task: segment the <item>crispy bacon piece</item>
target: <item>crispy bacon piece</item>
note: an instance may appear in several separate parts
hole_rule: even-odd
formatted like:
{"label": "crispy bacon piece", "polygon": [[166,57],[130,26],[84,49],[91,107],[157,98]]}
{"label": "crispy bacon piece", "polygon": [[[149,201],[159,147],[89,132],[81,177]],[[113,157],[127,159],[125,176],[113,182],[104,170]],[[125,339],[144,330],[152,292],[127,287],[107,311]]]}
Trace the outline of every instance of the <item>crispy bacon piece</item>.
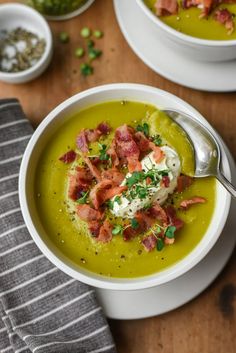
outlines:
{"label": "crispy bacon piece", "polygon": [[171,225],[175,226],[177,231],[183,227],[184,223],[181,219],[177,218],[176,213],[176,211],[174,207],[170,205],[168,205],[165,209],[166,214],[168,218],[168,224]]}
{"label": "crispy bacon piece", "polygon": [[79,198],[83,196],[83,193],[87,191],[89,186],[90,186],[93,179],[93,177],[89,170],[87,168],[77,167],[74,173],[75,174],[70,174],[69,177],[69,183],[68,194],[69,198],[70,198],[75,201]]}
{"label": "crispy bacon piece", "polygon": [[96,209],[100,209],[99,208],[102,204],[116,195],[120,195],[123,191],[127,189],[127,186],[115,186],[113,182],[111,180],[105,179],[107,180],[103,180],[93,187],[93,188],[90,192],[90,198],[95,208]]}
{"label": "crispy bacon piece", "polygon": [[168,188],[170,184],[170,180],[169,176],[163,176],[162,178],[162,182],[165,188]]}
{"label": "crispy bacon piece", "polygon": [[100,229],[101,227],[101,223],[98,221],[93,221],[89,222],[88,226],[89,230],[92,235],[92,236],[97,237],[99,236]]}
{"label": "crispy bacon piece", "polygon": [[96,130],[100,131],[101,135],[105,135],[109,134],[109,133],[111,130],[111,128],[108,123],[104,122],[100,123],[97,127]]}
{"label": "crispy bacon piece", "polygon": [[200,18],[202,18],[207,16],[210,14],[214,7],[218,5],[219,1],[217,0],[183,0],[182,2],[182,6],[184,9],[188,9],[192,7],[198,7],[202,9],[201,13],[199,17]]}
{"label": "crispy bacon piece", "polygon": [[59,160],[66,164],[72,163],[76,158],[77,156],[76,152],[73,150],[71,150],[67,152],[59,158]]}
{"label": "crispy bacon piece", "polygon": [[149,252],[153,250],[156,246],[157,240],[155,236],[153,235],[148,235],[150,236],[146,237],[142,240],[142,243],[146,251]]}
{"label": "crispy bacon piece", "polygon": [[85,129],[82,129],[76,139],[76,144],[79,149],[84,153],[87,153],[89,151],[88,146],[87,138],[86,136]]}
{"label": "crispy bacon piece", "polygon": [[157,146],[152,142],[148,143],[150,144],[150,148],[152,149],[154,153],[153,152],[153,157],[156,163],[158,163],[163,159],[165,155],[161,148],[158,146]]}
{"label": "crispy bacon piece", "polygon": [[167,226],[168,224],[168,218],[166,213],[164,209],[157,203],[154,203],[146,212],[148,216],[149,216],[156,221],[158,220],[158,221],[162,222],[163,226]]}
{"label": "crispy bacon piece", "polygon": [[157,1],[154,6],[155,6],[156,10],[157,17],[158,16],[162,16],[173,15],[178,13],[178,8],[179,8],[177,0],[157,0]]}
{"label": "crispy bacon piece", "polygon": [[102,242],[104,243],[109,242],[112,240],[112,231],[113,227],[111,223],[107,220],[106,219],[100,229],[98,237],[97,238],[96,237],[97,241]]}
{"label": "crispy bacon piece", "polygon": [[192,185],[193,181],[193,178],[185,175],[180,175],[177,179],[177,192],[179,193],[183,191],[187,188]]}
{"label": "crispy bacon piece", "polygon": [[116,151],[116,144],[115,139],[114,139],[111,144],[109,148],[106,153],[111,157],[112,165],[114,167],[118,167],[120,163],[119,158]]}
{"label": "crispy bacon piece", "polygon": [[220,23],[224,25],[227,30],[227,32],[230,36],[234,30],[234,26],[233,15],[229,10],[225,8],[226,9],[218,9],[214,14],[214,19]]}
{"label": "crispy bacon piece", "polygon": [[111,168],[113,169],[104,170],[102,173],[102,179],[107,179],[112,181],[115,186],[117,186],[121,184],[125,177],[125,175],[121,172],[116,169],[117,168]]}
{"label": "crispy bacon piece", "polygon": [[99,130],[95,129],[86,129],[85,132],[86,138],[88,142],[94,142],[98,140],[102,134]]}
{"label": "crispy bacon piece", "polygon": [[89,157],[85,156],[84,155],[84,160],[88,167],[91,173],[95,179],[99,182],[100,182],[102,178],[101,179],[101,174],[97,167],[92,163]]}
{"label": "crispy bacon piece", "polygon": [[86,204],[81,204],[83,205],[77,205],[77,213],[80,218],[85,221],[88,222],[100,220],[102,217],[102,213],[97,210],[93,209],[93,208]]}
{"label": "crispy bacon piece", "polygon": [[138,147],[141,152],[147,152],[151,150],[150,144],[150,140],[141,132],[136,132],[134,135],[134,139]]}
{"label": "crispy bacon piece", "polygon": [[141,233],[145,232],[150,226],[152,222],[152,220],[146,215],[142,212],[140,211],[136,213],[135,218],[138,223],[138,227],[134,229],[132,226],[125,228],[123,238],[125,241],[129,241],[130,240]]}
{"label": "crispy bacon piece", "polygon": [[190,207],[195,204],[199,204],[206,203],[206,199],[205,198],[196,196],[196,197],[191,198],[189,199],[183,200],[180,204],[180,208],[185,209],[183,210],[187,210]]}
{"label": "crispy bacon piece", "polygon": [[122,161],[122,163],[126,161],[127,159],[128,164],[128,168],[130,172],[140,170],[141,163],[139,161],[140,151],[133,137],[135,130],[125,124],[116,129],[115,133],[116,151],[118,156]]}

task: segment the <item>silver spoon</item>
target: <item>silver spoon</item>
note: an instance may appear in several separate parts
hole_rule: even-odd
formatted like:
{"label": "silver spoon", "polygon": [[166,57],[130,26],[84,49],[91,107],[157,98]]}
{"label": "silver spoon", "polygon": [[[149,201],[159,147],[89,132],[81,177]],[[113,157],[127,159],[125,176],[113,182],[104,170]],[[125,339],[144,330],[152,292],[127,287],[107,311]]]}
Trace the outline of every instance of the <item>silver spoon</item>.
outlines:
{"label": "silver spoon", "polygon": [[170,109],[166,109],[162,111],[177,123],[177,124],[181,126],[188,136],[190,141],[193,145],[195,156],[195,177],[200,177],[215,176],[218,180],[229,192],[232,196],[236,198],[236,189],[226,178],[223,174],[221,170],[221,150],[219,144],[213,134],[209,130],[208,128],[191,116],[181,111]]}

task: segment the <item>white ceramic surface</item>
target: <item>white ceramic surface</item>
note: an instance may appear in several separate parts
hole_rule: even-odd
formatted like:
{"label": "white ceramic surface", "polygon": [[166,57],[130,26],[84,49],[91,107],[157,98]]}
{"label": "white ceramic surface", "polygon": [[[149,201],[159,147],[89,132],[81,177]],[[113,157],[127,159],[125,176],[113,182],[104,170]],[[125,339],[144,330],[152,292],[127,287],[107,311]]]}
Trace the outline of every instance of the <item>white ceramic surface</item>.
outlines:
{"label": "white ceramic surface", "polygon": [[146,5],[143,0],[136,0],[137,4],[153,25],[153,30],[157,36],[159,36],[161,40],[173,49],[178,51],[184,55],[186,55],[195,60],[205,60],[210,62],[231,60],[236,58],[236,40],[207,40],[194,37],[187,35],[176,30],[167,25],[158,18]]}
{"label": "white ceramic surface", "polygon": [[0,80],[5,82],[12,83],[16,84],[23,83],[30,81],[36,78],[44,72],[48,66],[51,60],[52,56],[52,36],[51,31],[47,23],[43,17],[38,12],[31,8],[25,5],[13,3],[0,5],[0,30],[12,30],[20,27],[38,35],[40,38],[44,38],[46,42],[46,47],[44,52],[42,56],[36,64],[30,68],[26,70],[16,73],[8,73],[0,71]]}
{"label": "white ceramic surface", "polygon": [[75,17],[81,14],[89,8],[95,0],[87,0],[87,1],[84,5],[80,7],[76,10],[65,15],[57,16],[53,16],[45,15],[45,19],[46,17],[48,20],[57,21],[62,21],[70,19]]}
{"label": "white ceramic surface", "polygon": [[195,60],[189,58],[181,53],[174,50],[161,41],[160,38],[153,29],[153,24],[150,20],[140,8],[135,0],[128,1],[124,0],[113,0],[117,19],[124,36],[130,46],[142,61],[157,73],[174,82],[195,89],[207,91],[222,92],[236,91],[236,60],[221,62],[211,62]]}
{"label": "white ceramic surface", "polygon": [[[176,279],[169,282],[149,289],[132,291],[116,291],[96,288],[96,294],[106,316],[113,319],[121,319],[125,320],[145,318],[163,314],[169,311],[176,309],[192,300],[208,287],[212,283],[222,270],[229,259],[234,249],[236,242],[235,232],[236,226],[236,202],[234,199],[231,204],[229,215],[225,226],[219,239],[212,249],[202,261],[185,274]],[[223,163],[226,163],[225,152],[227,154],[230,164],[231,173],[233,182],[236,183],[236,172],[235,163],[229,151],[221,139],[221,149],[223,151]]]}
{"label": "white ceramic surface", "polygon": [[[217,182],[217,186],[216,205],[212,220],[206,233],[203,238],[190,254],[174,265],[160,272],[149,276],[131,279],[119,279],[102,276],[89,272],[70,262],[52,243],[43,228],[38,217],[33,198],[34,192],[32,179],[34,181],[36,165],[41,152],[48,140],[52,137],[54,132],[76,111],[90,105],[105,101],[120,100],[128,100],[141,101],[156,105],[160,109],[168,107],[185,111],[208,126],[209,129],[214,133],[213,129],[201,115],[192,107],[180,99],[164,91],[148,86],[133,84],[112,84],[93,88],[78,94],[68,99],[52,111],[43,121],[35,132],[28,145],[24,154],[20,170],[19,183],[19,194],[21,207],[26,224],[33,238],[40,249],[56,266],[69,275],[81,281],[96,287],[117,290],[132,290],[148,288],[171,281],[185,273],[201,261],[214,245],[220,235],[226,221],[228,215],[230,204],[230,196],[224,188]],[[225,157],[225,162],[223,168],[225,174],[230,180],[230,171],[227,157]]]}

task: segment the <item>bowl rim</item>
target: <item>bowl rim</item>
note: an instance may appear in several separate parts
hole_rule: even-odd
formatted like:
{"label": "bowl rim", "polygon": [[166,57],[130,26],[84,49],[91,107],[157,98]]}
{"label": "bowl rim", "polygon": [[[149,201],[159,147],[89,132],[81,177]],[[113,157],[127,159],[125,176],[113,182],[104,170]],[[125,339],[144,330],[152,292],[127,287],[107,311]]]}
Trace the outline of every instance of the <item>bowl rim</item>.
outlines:
{"label": "bowl rim", "polygon": [[188,43],[189,44],[193,44],[206,47],[234,47],[236,44],[236,39],[222,40],[211,40],[199,38],[186,34],[180,32],[167,25],[156,16],[154,14],[148,7],[145,3],[144,0],[136,0],[137,3],[147,16],[151,19],[154,24],[158,26],[171,35],[176,37],[181,40]]}
{"label": "bowl rim", "polygon": [[33,16],[35,20],[37,20],[41,27],[45,27],[44,28],[46,36],[41,37],[45,40],[46,44],[45,50],[43,54],[40,59],[36,63],[36,64],[29,68],[25,70],[15,73],[8,72],[4,72],[0,70],[0,79],[19,79],[33,75],[37,71],[42,67],[51,55],[53,38],[52,40],[52,33],[49,26],[47,22],[41,14],[32,8],[26,5],[18,3],[8,3],[4,4],[0,4],[0,14],[2,10],[9,9],[12,11],[12,16],[16,10],[20,11],[28,16]]}
{"label": "bowl rim", "polygon": [[[46,129],[55,118],[66,109],[91,95],[112,90],[136,91],[161,95],[180,104],[191,112],[195,117],[205,120],[200,113],[187,103],[173,94],[151,86],[138,84],[126,83],[118,83],[114,84],[110,84],[94,87],[79,93],[69,98],[60,104],[48,114],[35,131],[28,144],[22,159],[19,176],[19,196],[20,204],[24,220],[31,236],[42,253],[58,268],[75,279],[97,288],[116,290],[136,290],[150,288],[170,281],[180,276],[188,271],[204,258],[216,242],[222,231],[228,216],[231,199],[229,194],[223,189],[225,203],[220,221],[214,235],[210,239],[204,246],[200,246],[204,238],[198,243],[192,251],[181,260],[162,271],[146,276],[127,279],[127,278],[120,279],[110,277],[100,276],[92,272],[83,273],[64,261],[58,256],[49,247],[39,234],[31,218],[26,189],[26,182],[29,163],[31,159],[31,154],[34,150],[39,139]],[[227,166],[229,167],[228,157],[226,157]],[[188,261],[188,263],[183,264],[181,263]]]}

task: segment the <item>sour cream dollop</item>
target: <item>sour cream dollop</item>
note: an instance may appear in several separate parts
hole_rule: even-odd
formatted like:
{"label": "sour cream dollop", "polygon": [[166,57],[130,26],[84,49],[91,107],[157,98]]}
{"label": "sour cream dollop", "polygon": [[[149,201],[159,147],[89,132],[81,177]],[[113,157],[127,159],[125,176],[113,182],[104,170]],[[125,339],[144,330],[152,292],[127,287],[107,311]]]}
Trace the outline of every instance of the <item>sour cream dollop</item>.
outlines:
{"label": "sour cream dollop", "polygon": [[[125,218],[133,218],[138,210],[142,209],[156,201],[160,204],[163,204],[166,200],[169,194],[172,194],[177,185],[177,179],[181,171],[181,165],[179,157],[175,150],[167,146],[163,146],[161,149],[165,155],[163,159],[158,164],[153,157],[153,152],[150,153],[141,161],[142,169],[140,180],[135,183],[125,192],[120,196],[112,198],[113,208],[111,211],[115,216]],[[142,178],[142,175],[147,175],[147,173],[151,173],[152,178],[156,179],[148,185],[145,178]],[[132,175],[131,173],[127,173],[125,178],[121,185],[126,185]],[[162,176],[168,176],[169,180],[169,184],[167,188],[165,186],[162,180]]]}

